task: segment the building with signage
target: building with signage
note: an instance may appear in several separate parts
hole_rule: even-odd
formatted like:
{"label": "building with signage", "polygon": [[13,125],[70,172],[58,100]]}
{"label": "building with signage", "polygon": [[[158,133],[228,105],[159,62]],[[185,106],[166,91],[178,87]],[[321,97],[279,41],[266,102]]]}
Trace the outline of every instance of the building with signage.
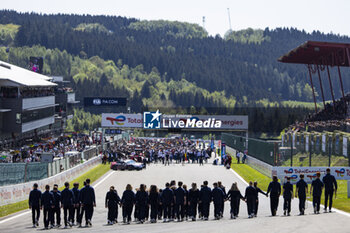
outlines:
{"label": "building with signage", "polygon": [[0,61],[0,146],[11,146],[26,139],[40,136],[51,132],[58,127],[63,128],[62,122],[57,123],[58,116],[56,106],[62,105],[60,99],[57,99],[55,95],[57,92],[59,85],[53,82],[52,78],[2,61]]}

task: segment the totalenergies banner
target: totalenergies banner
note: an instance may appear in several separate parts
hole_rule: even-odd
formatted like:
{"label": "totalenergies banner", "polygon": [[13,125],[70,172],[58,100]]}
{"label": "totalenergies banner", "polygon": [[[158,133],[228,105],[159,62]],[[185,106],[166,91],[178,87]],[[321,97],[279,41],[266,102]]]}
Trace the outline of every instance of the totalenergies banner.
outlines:
{"label": "totalenergies banner", "polygon": [[107,127],[114,128],[112,127],[121,128],[125,127],[134,128],[142,128],[143,124],[142,114],[132,114],[114,113],[102,113],[102,127]]}
{"label": "totalenergies banner", "polygon": [[[307,183],[311,183],[316,177],[316,172],[320,172],[321,176],[321,180],[326,173],[326,169],[329,167],[273,167],[272,170],[272,175],[277,175],[277,176],[280,180],[282,183],[286,181],[288,176],[289,177],[291,178],[291,183],[295,184],[300,178],[300,174],[304,174],[304,179]],[[343,180],[350,180],[350,167],[330,167],[331,173],[331,174],[335,176],[336,179]]]}

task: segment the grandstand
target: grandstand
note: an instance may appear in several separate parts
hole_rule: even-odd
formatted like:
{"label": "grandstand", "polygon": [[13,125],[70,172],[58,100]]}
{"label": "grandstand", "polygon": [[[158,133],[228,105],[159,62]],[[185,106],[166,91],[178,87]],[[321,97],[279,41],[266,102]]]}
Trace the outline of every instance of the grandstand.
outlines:
{"label": "grandstand", "polygon": [[[309,74],[310,84],[312,88],[315,107],[315,113],[306,117],[304,122],[297,122],[289,127],[289,130],[298,131],[332,131],[337,130],[350,132],[350,94],[345,95],[343,83],[341,74],[340,67],[350,67],[350,44],[340,43],[318,42],[312,41],[308,41],[292,50],[278,59],[278,61],[285,63],[306,64]],[[334,67],[337,67],[342,96],[339,100],[335,100],[332,81],[329,70]],[[312,76],[317,74],[321,91],[322,99],[324,108],[319,111],[317,106],[315,90]],[[324,95],[323,85],[321,79],[321,72],[326,72],[328,77],[329,85],[331,92],[332,102],[326,102]]]}

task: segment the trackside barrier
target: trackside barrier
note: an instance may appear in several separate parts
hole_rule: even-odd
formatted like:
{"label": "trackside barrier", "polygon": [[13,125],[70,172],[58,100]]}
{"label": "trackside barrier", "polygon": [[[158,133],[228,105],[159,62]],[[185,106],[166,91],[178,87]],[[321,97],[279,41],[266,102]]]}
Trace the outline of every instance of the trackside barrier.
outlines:
{"label": "trackside barrier", "polygon": [[[273,141],[266,141],[257,139],[249,138],[248,141],[248,155],[266,163],[270,165],[275,165],[275,159],[273,158],[276,158],[278,154],[278,143]],[[234,149],[243,152],[246,150],[246,137],[227,133],[222,133],[221,138],[222,142]]]}
{"label": "trackside barrier", "polygon": [[24,200],[28,199],[29,192],[31,191],[34,183],[38,183],[39,189],[44,190],[46,184],[49,184],[52,188],[53,184],[58,184],[59,186],[63,186],[65,181],[73,180],[73,179],[86,172],[90,168],[100,163],[101,163],[101,155],[94,158],[85,162],[85,163],[81,164],[63,172],[48,178],[36,181],[32,181],[25,183],[18,184],[0,187],[0,206],[13,203]]}
{"label": "trackside barrier", "polygon": [[[269,177],[271,177],[273,166],[270,165],[251,156],[247,155],[247,159],[246,159],[245,163],[252,167],[261,173]],[[233,161],[237,160],[236,159],[235,154],[236,156],[237,151],[230,147],[226,146],[227,153],[228,151],[233,157]]]}
{"label": "trackside barrier", "polygon": [[[64,182],[72,180],[84,173],[88,170],[101,162],[102,147],[97,145],[97,148],[92,148],[99,154],[88,161],[81,163],[81,156],[71,156],[66,159],[61,161],[57,164],[55,169],[59,169],[56,167],[65,164],[66,168],[67,167],[74,165],[73,167],[63,171],[62,172],[48,178],[32,180],[26,183],[14,184],[0,187],[0,206],[9,204],[14,203],[28,199],[29,192],[31,191],[34,183],[38,183],[39,189],[43,191],[46,184],[53,186],[53,184],[58,184],[59,186],[63,186]],[[33,163],[30,165],[28,164],[27,166],[34,169],[38,169],[38,171],[34,172],[28,179],[30,178],[43,176],[42,173],[48,172],[47,163]],[[24,166],[27,164],[9,164],[12,165],[18,165],[24,172]],[[5,166],[6,170],[3,170],[11,173],[11,169]],[[46,165],[45,169],[41,169],[36,166],[42,166]],[[123,138],[119,136],[117,140],[121,140]],[[20,173],[19,176],[25,176],[25,174]],[[8,164],[0,164],[1,165],[10,165]]]}

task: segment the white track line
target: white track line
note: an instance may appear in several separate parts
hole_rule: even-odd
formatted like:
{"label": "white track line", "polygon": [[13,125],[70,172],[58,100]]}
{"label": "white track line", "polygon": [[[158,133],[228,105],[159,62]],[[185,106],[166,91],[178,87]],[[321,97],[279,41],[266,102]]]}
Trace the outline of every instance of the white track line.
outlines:
{"label": "white track line", "polygon": [[[341,210],[335,209],[337,208],[333,208],[331,209],[337,213],[341,214],[345,216],[350,217],[350,213],[345,212]],[[241,181],[247,185],[249,184],[236,172],[231,168],[230,171],[238,177]],[[312,206],[312,202],[307,200],[307,202],[311,204]],[[320,207],[324,208],[324,205],[320,205]]]}
{"label": "white track line", "polygon": [[[25,215],[31,213],[31,210],[28,210],[24,212],[5,219],[1,221],[0,220],[0,224],[2,224],[17,218]],[[109,171],[109,174],[104,176],[97,184],[93,185],[94,188],[96,188],[113,174],[113,172]]]}
{"label": "white track line", "polygon": [[115,172],[109,171],[109,174],[105,175],[97,184],[93,185],[94,188],[96,188],[107,179]]}

